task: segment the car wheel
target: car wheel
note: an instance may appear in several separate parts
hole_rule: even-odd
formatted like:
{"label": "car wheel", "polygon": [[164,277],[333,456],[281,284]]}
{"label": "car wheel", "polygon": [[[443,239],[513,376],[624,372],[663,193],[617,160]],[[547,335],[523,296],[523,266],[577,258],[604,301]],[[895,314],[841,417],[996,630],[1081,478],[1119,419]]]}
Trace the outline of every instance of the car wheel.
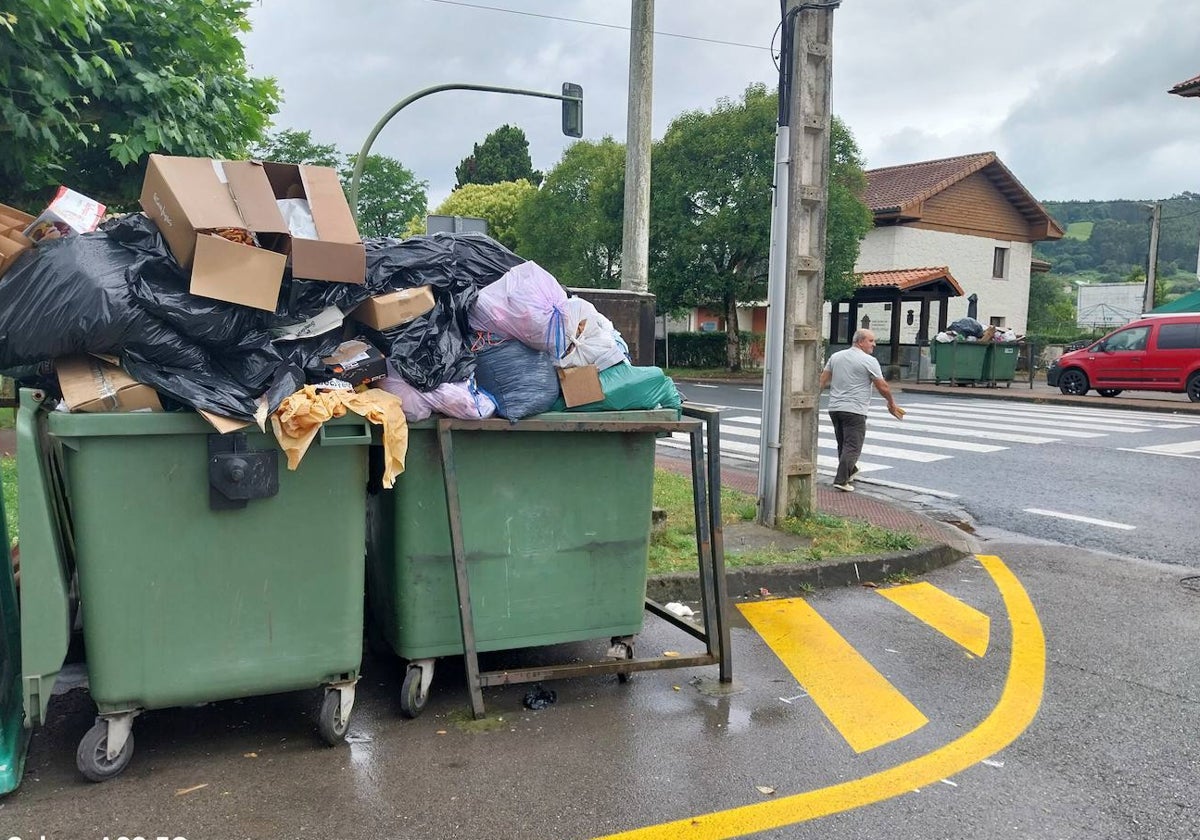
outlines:
{"label": "car wheel", "polygon": [[1085,395],[1088,391],[1090,386],[1086,374],[1081,370],[1072,368],[1064,371],[1060,374],[1059,381],[1059,387],[1061,392],[1066,395]]}
{"label": "car wheel", "polygon": [[1098,394],[1103,397],[1115,397],[1122,393],[1122,389],[1097,389]]}
{"label": "car wheel", "polygon": [[1187,383],[1186,390],[1189,399],[1193,402],[1200,402],[1200,370],[1190,376]]}

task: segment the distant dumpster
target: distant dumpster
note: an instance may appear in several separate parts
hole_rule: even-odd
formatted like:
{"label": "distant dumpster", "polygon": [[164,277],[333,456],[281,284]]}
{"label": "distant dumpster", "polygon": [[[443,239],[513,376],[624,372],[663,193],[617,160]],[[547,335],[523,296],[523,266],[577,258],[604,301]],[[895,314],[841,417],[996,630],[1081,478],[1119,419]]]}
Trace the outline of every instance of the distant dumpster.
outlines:
{"label": "distant dumpster", "polygon": [[332,745],[345,737],[361,661],[364,577],[366,468],[370,433],[366,420],[352,415],[326,424],[297,472],[284,469],[274,437],[256,430],[219,435],[196,413],[67,413],[42,410],[40,392],[22,391],[18,422],[22,559],[21,614],[22,665],[27,725],[44,724],[51,690],[63,662],[74,619],[74,578],[82,620],[90,693],[99,709],[96,725],[81,740],[76,758],[81,773],[97,782],[124,770],[133,752],[132,720],[144,710],[327,686],[317,723],[321,736]]}
{"label": "distant dumpster", "polygon": [[989,345],[975,342],[954,341],[946,343],[935,341],[931,343],[931,359],[935,367],[935,381],[939,384],[944,381],[949,381],[954,384],[969,382],[974,383],[985,379],[984,368]]}
{"label": "distant dumpster", "polygon": [[987,345],[987,349],[984,367],[983,378],[990,383],[1004,382],[1011,383],[1014,377],[1019,356],[1019,345],[1014,343],[992,343]]}

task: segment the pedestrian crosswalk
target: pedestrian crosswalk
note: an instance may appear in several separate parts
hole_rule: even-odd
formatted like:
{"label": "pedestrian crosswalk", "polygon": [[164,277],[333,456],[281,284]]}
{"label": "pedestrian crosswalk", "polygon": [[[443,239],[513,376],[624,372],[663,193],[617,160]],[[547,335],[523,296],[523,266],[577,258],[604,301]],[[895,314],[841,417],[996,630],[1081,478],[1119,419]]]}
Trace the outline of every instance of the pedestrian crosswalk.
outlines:
{"label": "pedestrian crosswalk", "polygon": [[[882,404],[870,407],[868,433],[859,464],[861,474],[883,471],[904,463],[932,463],[969,455],[987,455],[1017,446],[1059,443],[1092,443],[1111,437],[1119,450],[1177,457],[1200,458],[1200,415],[1185,416],[1126,410],[956,399],[903,402],[907,413],[903,420],[894,419]],[[756,466],[759,459],[762,424],[759,410],[730,407],[721,417],[721,454],[729,460]],[[831,475],[837,467],[835,433],[823,413],[818,428],[817,471]],[[1197,439],[1137,446],[1137,436],[1151,431],[1195,430]],[[688,449],[687,435],[676,434],[659,442],[665,448]]]}

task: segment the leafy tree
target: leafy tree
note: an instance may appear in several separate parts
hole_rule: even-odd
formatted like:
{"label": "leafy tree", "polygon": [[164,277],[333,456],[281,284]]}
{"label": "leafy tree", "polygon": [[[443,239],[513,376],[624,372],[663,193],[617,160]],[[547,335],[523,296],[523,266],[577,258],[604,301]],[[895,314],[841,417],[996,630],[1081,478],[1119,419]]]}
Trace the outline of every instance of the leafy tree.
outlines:
{"label": "leafy tree", "polygon": [[[663,311],[699,305],[723,312],[726,323],[726,358],[730,370],[740,369],[741,343],[736,311],[740,303],[766,298],[777,96],[762,85],[749,86],[739,102],[723,98],[711,112],[687,112],[676,118],[654,150],[651,201],[651,284]],[[853,294],[853,268],[861,238],[872,226],[872,216],[857,197],[864,183],[858,150],[845,126],[836,119],[831,136],[831,185],[828,208],[827,267],[827,297]]]}
{"label": "leafy tree", "polygon": [[1076,318],[1075,303],[1064,287],[1064,278],[1051,273],[1036,272],[1032,275],[1030,281],[1029,313],[1027,332],[1032,333],[1059,335],[1068,333],[1076,328]]}
{"label": "leafy tree", "polygon": [[[394,158],[382,155],[368,155],[359,183],[357,217],[359,233],[364,237],[401,236],[409,219],[424,216],[427,205],[428,182],[417,181],[413,173]],[[310,132],[286,129],[270,135],[252,148],[251,153],[257,159],[325,166],[338,170],[347,197],[357,155],[346,156],[333,145],[314,143]]]}
{"label": "leafy tree", "polygon": [[260,137],[277,107],[280,94],[273,80],[250,77],[239,33],[248,30],[247,0],[23,0],[14,11],[0,11],[0,134],[6,138],[0,160],[0,192],[24,203],[34,202],[42,188],[62,182],[116,207],[131,205],[139,191],[145,157],[152,152],[200,156],[241,156],[251,142]]}
{"label": "leafy tree", "polygon": [[614,288],[619,286],[623,231],[624,171],[625,147],[609,136],[599,142],[579,141],[569,147],[558,164],[547,174],[543,186],[523,204],[517,219],[517,232],[522,255],[539,263],[566,285],[588,287]]}
{"label": "leafy tree", "polygon": [[536,190],[526,179],[513,182],[503,182],[492,184],[469,184],[454,191],[435,209],[434,214],[463,216],[484,218],[488,223],[490,236],[514,251],[518,249],[516,230],[516,221],[521,205],[535,194]]}
{"label": "leafy tree", "polygon": [[[372,154],[367,156],[360,178],[358,193],[357,223],[360,234],[365,237],[378,236],[402,236],[408,220],[414,217],[423,217],[426,213],[428,181],[418,181],[412,172],[392,157]],[[351,155],[340,173],[348,195],[350,182],[358,155]]]}
{"label": "leafy tree", "polygon": [[332,144],[319,144],[312,141],[311,131],[285,129],[268,135],[261,141],[254,144],[249,152],[253,159],[289,163],[318,165],[339,169],[345,167],[345,156]]}
{"label": "leafy tree", "polygon": [[492,184],[501,182],[524,180],[536,187],[540,185],[543,177],[542,173],[533,170],[527,137],[521,128],[505,124],[488,135],[482,144],[474,144],[473,153],[461,161],[456,170],[457,181],[455,189],[471,184]]}

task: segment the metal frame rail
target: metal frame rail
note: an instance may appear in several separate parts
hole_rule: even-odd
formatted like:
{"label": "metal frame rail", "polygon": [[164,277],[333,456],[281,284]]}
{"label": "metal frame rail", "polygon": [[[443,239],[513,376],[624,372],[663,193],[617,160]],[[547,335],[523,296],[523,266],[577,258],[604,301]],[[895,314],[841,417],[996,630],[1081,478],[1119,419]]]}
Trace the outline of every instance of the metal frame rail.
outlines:
{"label": "metal frame rail", "polygon": [[[591,421],[528,419],[513,423],[503,420],[472,420],[442,419],[438,421],[438,440],[447,501],[467,681],[473,717],[479,719],[485,715],[482,687],[600,674],[627,675],[635,671],[718,665],[720,683],[732,682],[732,667],[720,500],[719,410],[688,406],[682,410],[687,419],[676,421]],[[640,658],[495,671],[480,672],[472,609],[452,436],[453,431],[520,432],[577,432],[656,433],[685,432],[689,434],[703,629],[684,621],[647,597],[646,610],[706,644],[706,653],[692,656]]]}

